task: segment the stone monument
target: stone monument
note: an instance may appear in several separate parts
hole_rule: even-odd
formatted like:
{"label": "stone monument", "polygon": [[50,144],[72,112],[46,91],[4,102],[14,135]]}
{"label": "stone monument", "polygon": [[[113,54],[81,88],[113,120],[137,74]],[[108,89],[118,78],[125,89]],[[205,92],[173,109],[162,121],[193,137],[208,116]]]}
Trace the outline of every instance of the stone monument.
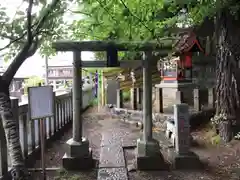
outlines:
{"label": "stone monument", "polygon": [[175,133],[176,137],[175,138],[175,145],[176,155],[174,159],[174,164],[176,169],[194,169],[199,168],[201,167],[201,163],[198,156],[194,152],[190,151],[190,132],[189,113],[189,108],[187,104],[181,103],[183,104],[175,104],[174,107],[174,113],[175,129],[176,127]]}

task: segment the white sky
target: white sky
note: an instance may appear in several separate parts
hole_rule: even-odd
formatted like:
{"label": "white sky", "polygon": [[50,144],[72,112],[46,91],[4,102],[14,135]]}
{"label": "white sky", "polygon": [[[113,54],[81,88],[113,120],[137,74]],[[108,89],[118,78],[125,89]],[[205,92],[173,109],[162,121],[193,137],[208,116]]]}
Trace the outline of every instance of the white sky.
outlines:
{"label": "white sky", "polygon": [[[41,57],[37,52],[35,55],[27,59],[23,64],[18,71],[16,75],[17,77],[21,76],[30,76],[35,75],[42,76],[44,72],[45,72],[43,67],[45,63],[45,59],[41,58]],[[2,1],[1,3],[0,1],[0,6],[3,6],[7,8],[9,13],[10,14],[8,15],[13,17],[16,11],[22,3],[22,0],[8,0],[7,3]],[[48,61],[53,61],[49,63],[51,64],[56,63],[56,65],[58,61],[63,61],[70,65],[72,62],[72,53],[68,52],[70,53],[57,53],[59,54]],[[82,52],[82,60],[94,60],[94,56],[93,53],[89,52]],[[78,16],[73,17],[73,15],[70,16],[72,18],[70,19],[69,19],[69,14],[67,17],[65,18],[69,21],[70,20],[73,20],[73,18],[82,18]],[[23,4],[20,9],[24,8],[28,7]],[[74,7],[74,5],[70,5],[73,7]],[[0,44],[0,46],[1,48],[2,46]],[[10,63],[6,63],[6,65],[8,64]],[[1,44],[1,40],[0,43]]]}

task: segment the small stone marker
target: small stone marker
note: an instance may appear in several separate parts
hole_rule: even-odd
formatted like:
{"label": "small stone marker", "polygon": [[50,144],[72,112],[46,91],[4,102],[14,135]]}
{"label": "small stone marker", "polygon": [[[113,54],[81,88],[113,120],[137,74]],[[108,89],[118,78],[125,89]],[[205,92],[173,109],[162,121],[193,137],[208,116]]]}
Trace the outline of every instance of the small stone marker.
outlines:
{"label": "small stone marker", "polygon": [[175,143],[176,152],[179,154],[186,154],[189,152],[190,144],[190,137],[189,139],[190,134],[190,130],[189,115],[189,109],[187,104],[175,104],[174,107],[174,120],[176,129],[175,134],[176,132]]}
{"label": "small stone marker", "polygon": [[198,155],[191,151],[190,150],[190,130],[189,113],[189,109],[187,104],[175,104],[174,107],[174,118],[176,131],[175,143],[176,143],[175,147],[176,151],[175,164],[174,164],[176,169],[196,169],[201,167],[201,163],[199,158]]}

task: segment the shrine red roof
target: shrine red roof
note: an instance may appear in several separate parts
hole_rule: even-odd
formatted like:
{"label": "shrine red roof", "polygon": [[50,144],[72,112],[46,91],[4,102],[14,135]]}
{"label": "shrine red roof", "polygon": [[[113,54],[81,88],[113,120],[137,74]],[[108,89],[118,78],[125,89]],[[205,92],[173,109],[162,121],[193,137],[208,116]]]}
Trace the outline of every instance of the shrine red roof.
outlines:
{"label": "shrine red roof", "polygon": [[201,46],[198,40],[197,39],[197,35],[196,37],[195,33],[191,32],[185,32],[181,34],[180,35],[180,40],[178,40],[174,46],[175,48],[176,53],[182,53],[180,54],[191,51],[194,46],[195,46],[195,44],[198,49],[198,51],[200,51],[204,53],[204,49]]}

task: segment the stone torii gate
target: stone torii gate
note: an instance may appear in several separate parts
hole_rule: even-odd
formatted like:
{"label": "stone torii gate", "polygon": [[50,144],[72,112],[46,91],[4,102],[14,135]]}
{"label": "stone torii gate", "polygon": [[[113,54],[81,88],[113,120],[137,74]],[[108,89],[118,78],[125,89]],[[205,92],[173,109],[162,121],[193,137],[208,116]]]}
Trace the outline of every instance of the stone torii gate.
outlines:
{"label": "stone torii gate", "polygon": [[[161,44],[154,42],[123,42],[101,41],[59,41],[52,44],[56,51],[69,51],[73,52],[73,92],[72,96],[73,100],[73,133],[72,138],[67,141],[67,151],[63,158],[63,167],[67,169],[81,169],[90,168],[92,164],[92,154],[87,138],[82,136],[82,125],[81,112],[80,112],[82,105],[82,68],[95,67],[135,67],[141,65],[143,66],[143,132],[143,137],[137,140],[137,152],[136,156],[138,169],[161,169],[164,165],[164,160],[160,150],[158,141],[154,140],[152,134],[152,88],[151,69],[150,67],[151,63],[152,51],[159,51],[160,53],[167,54],[172,48],[172,41],[165,41]],[[107,61],[81,61],[81,51],[107,51]],[[143,51],[143,60],[123,61],[118,61],[118,51],[130,51],[132,50]]]}

